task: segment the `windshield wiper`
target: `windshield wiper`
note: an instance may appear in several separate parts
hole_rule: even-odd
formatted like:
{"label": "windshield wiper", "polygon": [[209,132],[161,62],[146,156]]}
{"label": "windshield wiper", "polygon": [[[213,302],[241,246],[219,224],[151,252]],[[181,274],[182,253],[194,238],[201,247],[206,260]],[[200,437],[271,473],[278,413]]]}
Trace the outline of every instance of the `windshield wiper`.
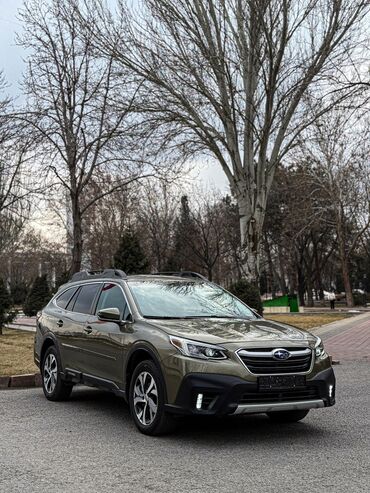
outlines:
{"label": "windshield wiper", "polygon": [[171,316],[160,316],[148,315],[144,315],[144,318],[147,319],[182,319],[187,317]]}
{"label": "windshield wiper", "polygon": [[210,315],[204,315],[182,316],[155,316],[151,315],[145,316],[144,314],[144,318],[149,319],[180,319],[178,320],[185,319],[200,319],[207,318],[228,319],[236,319],[249,320],[253,320],[253,318],[241,317],[235,316]]}

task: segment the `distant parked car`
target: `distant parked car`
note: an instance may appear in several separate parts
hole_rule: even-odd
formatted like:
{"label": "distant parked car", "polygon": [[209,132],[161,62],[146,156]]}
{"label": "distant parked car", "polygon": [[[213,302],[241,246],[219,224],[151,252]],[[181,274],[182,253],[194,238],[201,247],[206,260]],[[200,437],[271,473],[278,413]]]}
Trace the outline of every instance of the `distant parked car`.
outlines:
{"label": "distant parked car", "polygon": [[78,273],[60,289],[38,316],[35,343],[35,360],[41,369],[44,393],[47,399],[55,401],[68,398],[75,383],[82,383],[110,390],[127,399],[135,425],[141,432],[152,435],[168,432],[182,415],[212,416],[235,415],[250,413],[266,413],[275,422],[295,422],[304,418],[311,409],[332,406],[335,402],[335,379],[329,358],[319,337],[285,324],[265,320],[234,296],[218,286],[202,278],[158,275],[126,276],[122,271],[108,270],[100,274]]}

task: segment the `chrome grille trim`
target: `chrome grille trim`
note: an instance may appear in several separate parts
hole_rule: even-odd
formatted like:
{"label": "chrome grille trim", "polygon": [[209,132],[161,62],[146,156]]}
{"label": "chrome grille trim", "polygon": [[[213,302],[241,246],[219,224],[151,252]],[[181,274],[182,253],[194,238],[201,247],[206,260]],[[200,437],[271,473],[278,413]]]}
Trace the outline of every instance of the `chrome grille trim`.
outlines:
{"label": "chrome grille trim", "polygon": [[[270,351],[257,351],[239,350],[238,353],[241,356],[266,358],[273,357],[273,351],[274,351],[281,348],[274,348]],[[302,350],[289,350],[290,349],[288,348],[283,348],[286,349],[290,352],[290,354],[289,358],[293,356],[293,357],[300,356],[307,356],[311,354],[312,352],[311,348],[306,348]]]}
{"label": "chrome grille trim", "polygon": [[[255,348],[246,349],[241,348],[234,352],[245,368],[253,375],[259,376],[276,375],[292,375],[299,374],[304,375],[309,374],[312,370],[315,362],[314,351],[310,348],[306,347],[301,349],[277,346],[270,348]],[[272,353],[277,349],[285,349],[291,353],[288,359],[279,361],[273,358]],[[253,361],[244,362],[243,358],[255,360],[256,366],[253,365]],[[266,371],[258,371],[257,366],[264,363],[262,368]],[[304,369],[302,370],[302,365]]]}

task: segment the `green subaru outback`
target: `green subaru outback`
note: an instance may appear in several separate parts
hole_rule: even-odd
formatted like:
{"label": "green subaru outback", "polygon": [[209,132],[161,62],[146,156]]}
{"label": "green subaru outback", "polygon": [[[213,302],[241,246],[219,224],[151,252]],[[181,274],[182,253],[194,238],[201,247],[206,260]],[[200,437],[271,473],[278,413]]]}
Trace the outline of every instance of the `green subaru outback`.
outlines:
{"label": "green subaru outback", "polygon": [[35,362],[41,369],[44,394],[49,401],[69,398],[74,384],[84,384],[110,390],[127,400],[136,426],[143,434],[156,435],[170,431],[182,415],[218,416],[252,413],[266,413],[272,420],[280,422],[296,422],[305,417],[310,409],[332,406],[335,402],[335,377],[327,354],[320,339],[311,334],[288,325],[265,320],[238,299],[222,288],[204,279],[166,275],[143,275],[127,276],[119,270],[106,270],[98,274],[85,271],[75,274],[69,282],[61,287],[45,308],[38,314],[35,342]]}

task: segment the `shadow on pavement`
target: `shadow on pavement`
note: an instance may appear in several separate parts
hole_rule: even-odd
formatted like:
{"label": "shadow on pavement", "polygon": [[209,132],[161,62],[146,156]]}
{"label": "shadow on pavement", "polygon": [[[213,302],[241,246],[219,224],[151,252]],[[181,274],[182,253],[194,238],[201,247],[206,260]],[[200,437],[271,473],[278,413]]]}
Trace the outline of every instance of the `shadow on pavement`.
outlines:
{"label": "shadow on pavement", "polygon": [[[327,439],[335,432],[320,425],[320,414],[326,412],[325,410],[312,411],[301,423],[286,424],[273,424],[265,414],[233,417],[214,418],[206,417],[186,417],[179,419],[178,428],[172,435],[157,437],[151,439],[170,442],[180,440],[186,442],[190,441],[194,444],[203,445],[201,444],[217,441],[220,445],[234,443],[251,443],[256,442],[260,443],[278,442],[281,447],[288,446],[296,439],[313,441],[325,434]],[[73,392],[70,400],[65,403],[72,407],[78,405],[80,410],[86,407],[86,413],[90,408],[103,415],[102,419],[106,422],[110,421],[115,427],[121,426],[123,431],[129,429],[140,435],[134,426],[130,414],[128,406],[122,399],[109,392],[81,387],[76,387]],[[145,440],[149,438],[141,435]],[[104,433],[103,426],[100,432]]]}

